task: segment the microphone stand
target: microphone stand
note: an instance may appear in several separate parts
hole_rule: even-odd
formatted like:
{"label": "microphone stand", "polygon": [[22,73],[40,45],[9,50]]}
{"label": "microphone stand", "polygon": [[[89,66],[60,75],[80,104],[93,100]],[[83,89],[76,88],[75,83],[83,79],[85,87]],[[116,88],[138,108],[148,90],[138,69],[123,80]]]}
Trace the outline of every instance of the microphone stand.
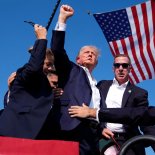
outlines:
{"label": "microphone stand", "polygon": [[[46,26],[47,32],[49,28],[53,19],[57,9],[61,1],[62,0],[57,0],[57,2],[54,8],[50,17]],[[34,27],[35,23],[31,21],[24,21],[24,22],[29,24]]]}
{"label": "microphone stand", "polygon": [[53,10],[48,22],[46,26],[47,32],[53,19],[57,9],[61,1],[62,0],[58,0]]}

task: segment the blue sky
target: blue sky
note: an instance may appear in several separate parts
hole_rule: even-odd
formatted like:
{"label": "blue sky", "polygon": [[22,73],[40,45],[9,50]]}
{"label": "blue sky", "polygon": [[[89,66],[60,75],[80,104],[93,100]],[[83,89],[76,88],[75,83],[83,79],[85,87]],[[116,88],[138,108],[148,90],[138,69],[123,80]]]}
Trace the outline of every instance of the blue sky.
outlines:
{"label": "blue sky", "polygon": [[[27,50],[33,44],[35,40],[35,36],[33,32],[33,28],[29,25],[23,22],[26,20],[31,20],[44,26],[46,26],[47,22],[56,3],[56,0],[33,0],[29,1],[25,0],[0,0],[0,18],[1,22],[0,31],[0,52],[1,56],[0,67],[0,108],[3,108],[3,97],[7,89],[7,79],[10,74],[25,63],[26,63],[29,57]],[[93,16],[87,14],[88,11],[91,11],[92,13],[105,12],[120,9],[140,3],[147,0],[62,0],[60,4],[68,4],[72,6],[75,11],[75,15],[69,20],[67,25],[66,42],[65,47],[68,52],[69,57],[74,61],[77,53],[81,46],[91,44],[96,46],[101,49],[101,56],[99,60],[98,66],[94,72],[94,75],[98,81],[102,79],[113,79],[112,65],[113,59],[108,44],[100,28],[95,20]],[[149,99],[150,105],[155,105],[155,80],[146,80],[137,85],[147,90],[149,94]],[[50,43],[51,32],[54,27],[57,20],[58,13],[58,9],[48,32],[48,40],[49,38],[48,47]],[[151,153],[148,154],[151,155]]]}

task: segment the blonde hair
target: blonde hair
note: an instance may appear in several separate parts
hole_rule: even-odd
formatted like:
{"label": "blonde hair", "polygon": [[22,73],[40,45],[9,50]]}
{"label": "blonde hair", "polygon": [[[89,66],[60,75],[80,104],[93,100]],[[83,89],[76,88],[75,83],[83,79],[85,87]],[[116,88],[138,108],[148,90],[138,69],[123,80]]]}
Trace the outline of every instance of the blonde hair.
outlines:
{"label": "blonde hair", "polygon": [[84,49],[90,47],[88,48],[94,49],[92,50],[96,53],[97,59],[100,55],[100,48],[99,50],[96,46],[90,45],[86,45],[82,47],[81,48],[78,53],[78,57],[80,54]]}

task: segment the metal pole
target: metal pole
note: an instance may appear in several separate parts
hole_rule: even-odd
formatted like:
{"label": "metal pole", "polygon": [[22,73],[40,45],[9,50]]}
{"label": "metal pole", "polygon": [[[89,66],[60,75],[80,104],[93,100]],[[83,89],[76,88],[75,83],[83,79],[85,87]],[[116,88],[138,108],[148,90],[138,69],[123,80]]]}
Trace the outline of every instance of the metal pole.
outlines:
{"label": "metal pole", "polygon": [[[54,8],[50,17],[46,26],[47,32],[53,19],[57,9],[61,1],[62,0],[58,0]],[[31,21],[24,21],[24,22],[29,24],[34,27],[35,23]]]}
{"label": "metal pole", "polygon": [[49,28],[54,16],[59,5],[61,1],[62,0],[58,0],[54,8],[52,13],[46,26],[47,32]]}

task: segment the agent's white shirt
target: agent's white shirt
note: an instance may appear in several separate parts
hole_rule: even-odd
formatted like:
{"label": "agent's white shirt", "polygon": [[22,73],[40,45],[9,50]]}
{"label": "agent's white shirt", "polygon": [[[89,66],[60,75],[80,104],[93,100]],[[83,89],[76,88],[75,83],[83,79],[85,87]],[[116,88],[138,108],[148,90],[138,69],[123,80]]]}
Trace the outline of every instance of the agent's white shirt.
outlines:
{"label": "agent's white shirt", "polygon": [[[113,82],[109,89],[106,99],[106,101],[105,101],[108,109],[109,108],[121,108],[122,106],[122,101],[124,92],[128,83],[128,81],[125,83],[121,85],[119,85],[119,84],[115,78],[114,78]],[[116,123],[107,123],[106,126],[109,129],[113,132],[117,132],[120,133],[125,132],[125,130],[122,124]]]}

